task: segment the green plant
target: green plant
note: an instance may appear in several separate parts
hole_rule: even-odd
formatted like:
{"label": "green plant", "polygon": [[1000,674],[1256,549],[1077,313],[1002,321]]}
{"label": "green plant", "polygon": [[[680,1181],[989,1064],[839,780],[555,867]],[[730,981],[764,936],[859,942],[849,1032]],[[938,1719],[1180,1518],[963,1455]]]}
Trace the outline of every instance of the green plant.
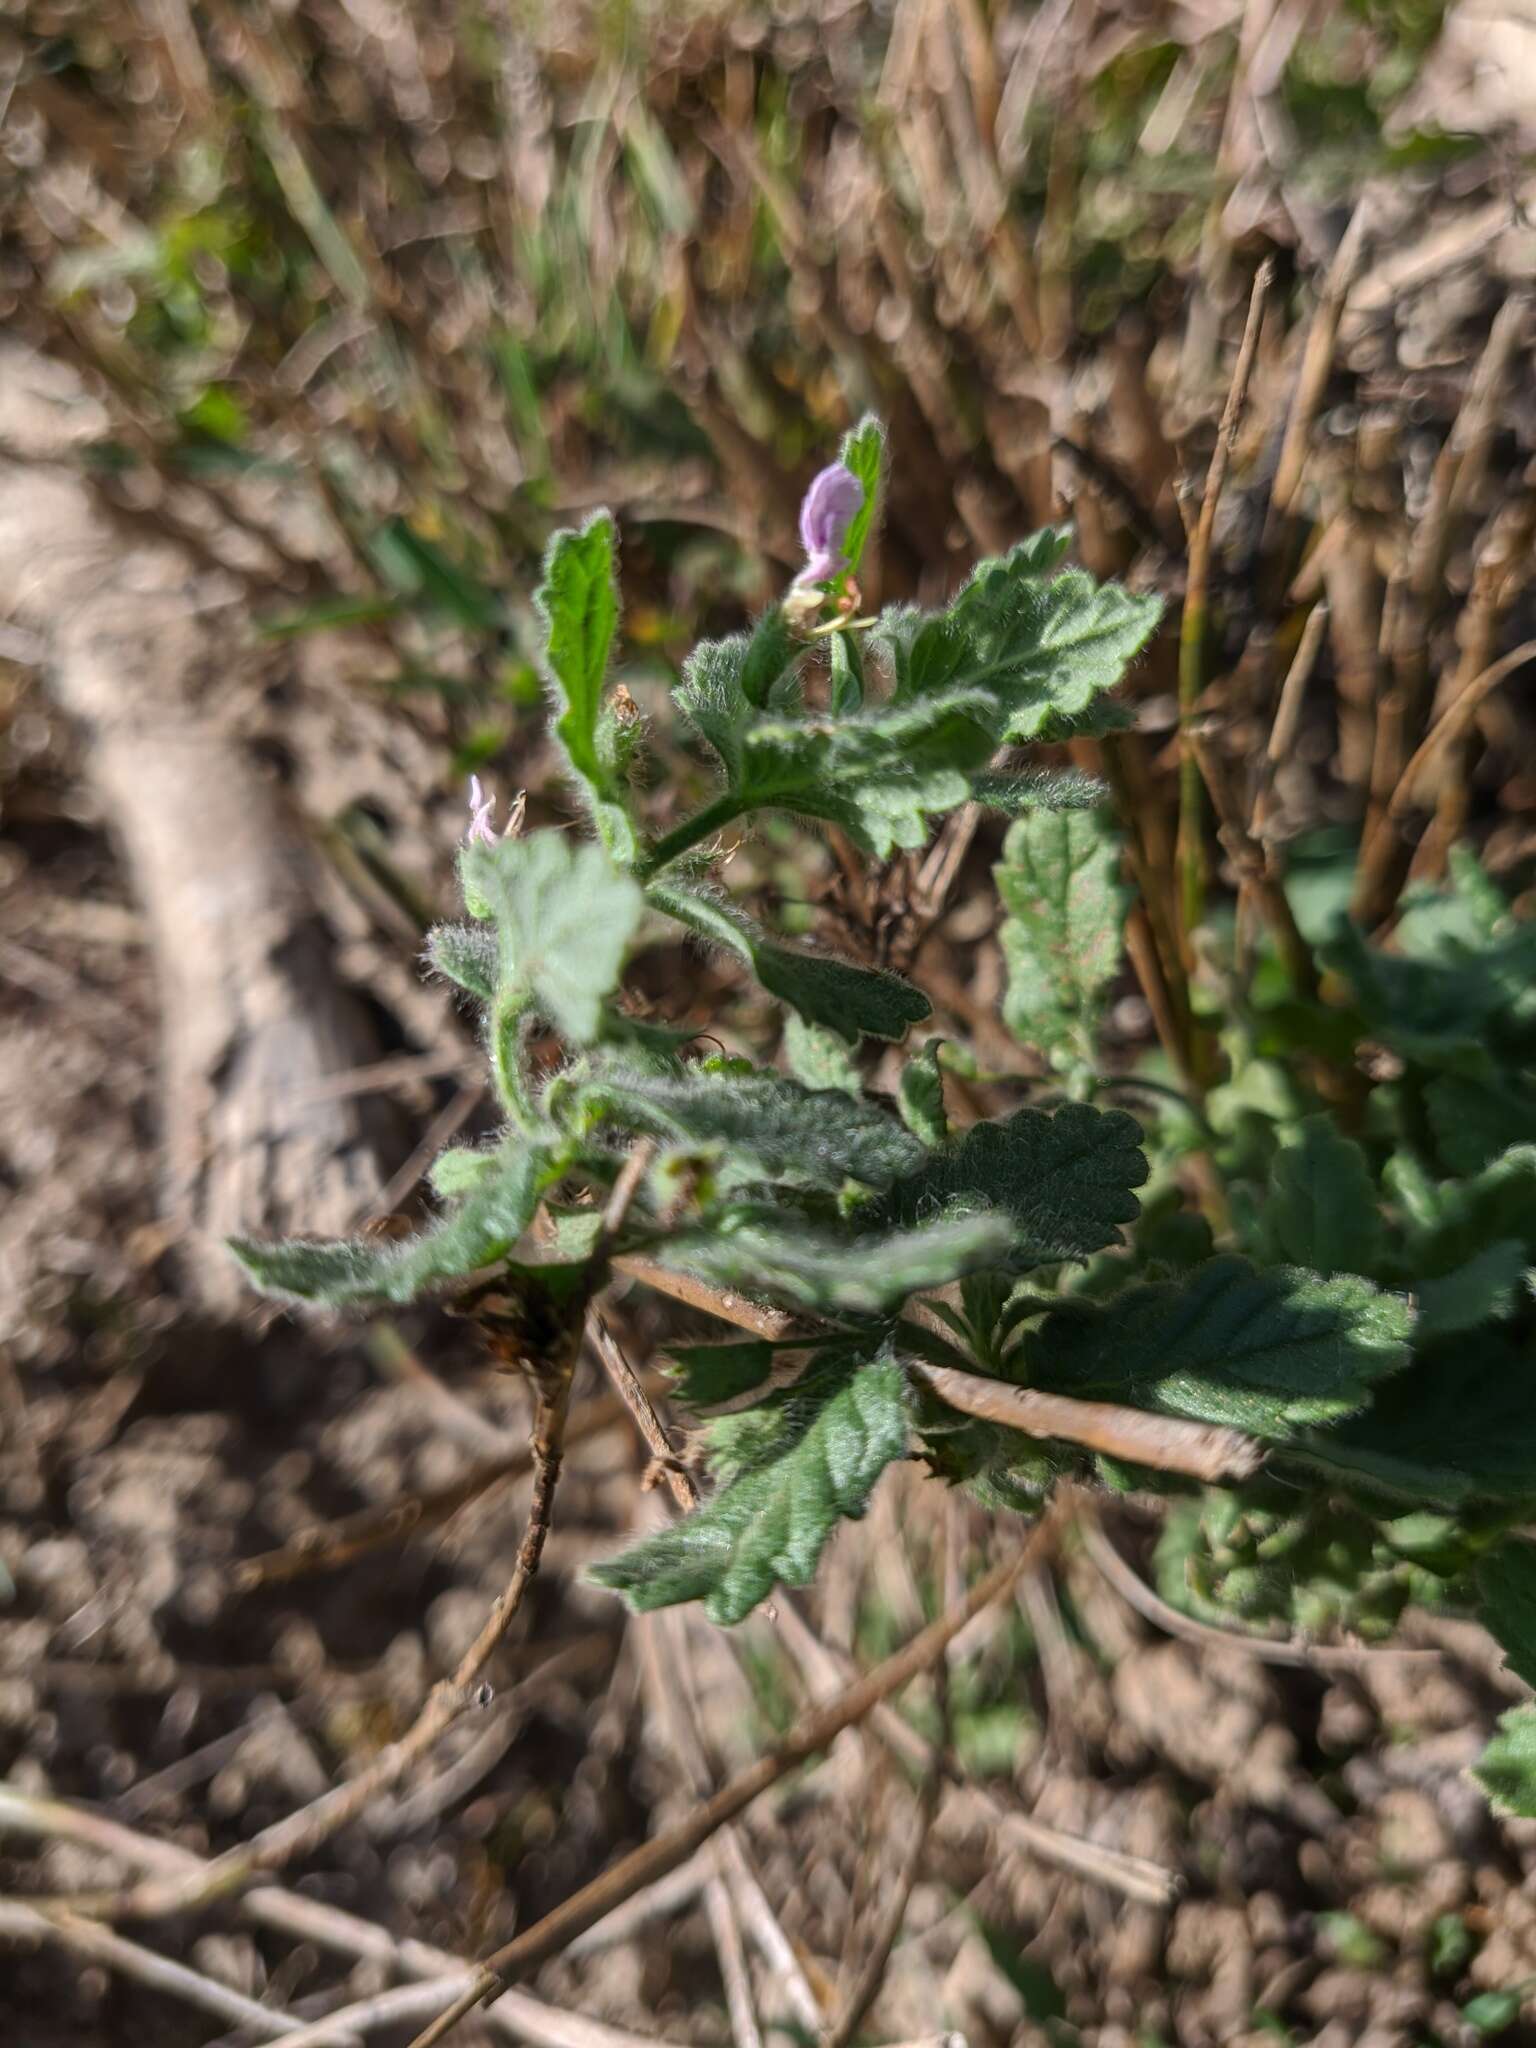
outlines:
{"label": "green plant", "polygon": [[[1014,766],[1007,748],[1114,730],[1111,690],[1155,626],[1158,603],[1061,567],[1068,536],[1048,531],[982,566],[944,609],[859,616],[858,566],[877,506],[883,440],[866,420],[806,500],[807,569],[752,631],[696,648],[674,697],[716,767],[713,795],[658,831],[640,794],[646,727],[608,672],[618,613],[612,520],[604,513],[552,542],[539,597],[553,726],[591,832],[496,835],[480,795],[459,864],[467,918],[431,934],[430,962],[479,1006],[504,1127],[492,1144],[446,1152],[431,1171],[438,1219],[406,1242],[236,1244],[236,1256],[267,1293],[339,1308],[456,1295],[536,1378],[550,1488],[564,1400],[588,1308],[616,1258],[749,1324],[750,1335],[675,1351],[679,1398],[703,1416],[712,1484],[698,1509],[595,1571],[642,1609],[697,1597],[723,1623],[812,1572],[838,1518],[861,1514],[884,1467],[911,1452],[997,1506],[1036,1512],[1062,1477],[1173,1495],[1157,1560],[1167,1598],[1227,1625],[1384,1633],[1409,1599],[1451,1600],[1480,1610],[1523,1676],[1536,1676],[1536,1547],[1510,1534],[1536,1500],[1536,1426],[1526,1395],[1536,1243],[1536,1145],[1536,1037],[1536,938],[1466,855],[1448,887],[1409,899],[1391,952],[1341,926],[1323,948],[1341,1001],[1285,986],[1268,960],[1224,1032],[1227,1078],[1192,1115],[1177,1103],[1149,1131],[1104,1102],[1099,1012],[1120,964],[1125,903],[1116,838],[1085,779]],[[891,1093],[868,1090],[855,1055],[864,1038],[895,1043],[930,1013],[923,993],[890,971],[789,946],[745,915],[720,886],[717,834],[773,810],[822,822],[870,865],[925,845],[933,825],[974,803],[1012,817],[999,868],[1009,1027],[1046,1057],[1048,1099],[953,1131],[935,1042],[890,1062]],[[691,1037],[635,1017],[621,996],[626,957],[673,926],[738,957],[785,1011],[788,1075],[736,1055],[694,1056]],[[1536,1811],[1536,1709],[1510,1715],[1483,1772],[1501,1803]],[[1363,1104],[1356,1043],[1381,1048]],[[1185,1193],[1197,1154],[1206,1214]]]}

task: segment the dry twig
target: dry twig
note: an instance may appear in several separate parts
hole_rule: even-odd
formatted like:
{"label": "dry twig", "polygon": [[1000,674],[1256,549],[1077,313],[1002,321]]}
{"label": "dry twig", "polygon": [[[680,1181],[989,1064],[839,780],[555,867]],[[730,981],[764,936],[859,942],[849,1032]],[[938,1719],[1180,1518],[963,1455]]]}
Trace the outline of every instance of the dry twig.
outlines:
{"label": "dry twig", "polygon": [[998,1564],[972,1586],[960,1606],[937,1619],[901,1649],[851,1685],[834,1700],[803,1715],[779,1746],[740,1772],[675,1826],[633,1851],[489,1958],[471,1988],[418,2037],[412,2048],[434,2048],[463,2017],[507,1983],[551,1957],[611,1908],[682,1863],[716,1832],[796,1766],[827,1747],[843,1729],[853,1725],[942,1656],[950,1640],[992,1601],[1006,1595],[1052,1529],[1047,1517],[1018,1551]]}
{"label": "dry twig", "polygon": [[1179,719],[1183,750],[1180,775],[1178,858],[1182,926],[1186,942],[1203,919],[1205,882],[1200,769],[1191,742],[1191,729],[1204,685],[1203,653],[1206,630],[1215,518],[1253,370],[1273,264],[1267,259],[1255,278],[1245,328],[1205,484],[1199,516],[1191,538],[1179,642]]}

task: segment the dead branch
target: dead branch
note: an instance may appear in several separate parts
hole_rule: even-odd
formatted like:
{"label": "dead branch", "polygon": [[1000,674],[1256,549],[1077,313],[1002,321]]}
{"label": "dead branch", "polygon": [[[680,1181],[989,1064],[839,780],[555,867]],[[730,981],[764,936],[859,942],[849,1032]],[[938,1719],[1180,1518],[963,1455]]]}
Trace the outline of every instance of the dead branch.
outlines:
{"label": "dead branch", "polygon": [[674,1827],[629,1854],[489,1958],[471,1988],[421,2034],[411,2048],[434,2048],[464,2016],[506,1984],[556,1954],[602,1915],[647,1884],[673,1870],[771,1786],[900,1689],[942,1655],[950,1640],[992,1601],[1005,1596],[1052,1530],[1046,1517],[1021,1548],[975,1582],[959,1607],[938,1618],[903,1648],[845,1689],[838,1698],[802,1716],[782,1744],[736,1775]]}
{"label": "dead branch", "polygon": [[907,1367],[950,1407],[1034,1437],[1074,1442],[1101,1453],[1160,1470],[1178,1472],[1210,1482],[1253,1475],[1263,1463],[1264,1451],[1260,1442],[1235,1430],[1007,1384],[945,1366],[909,1359]]}

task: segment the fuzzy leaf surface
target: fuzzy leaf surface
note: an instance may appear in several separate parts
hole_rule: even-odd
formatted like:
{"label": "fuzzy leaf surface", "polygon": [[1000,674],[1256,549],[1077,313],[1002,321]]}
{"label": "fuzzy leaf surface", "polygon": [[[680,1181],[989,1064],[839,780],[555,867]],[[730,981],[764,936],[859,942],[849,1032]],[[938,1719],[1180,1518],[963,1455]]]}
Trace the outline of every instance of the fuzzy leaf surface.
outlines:
{"label": "fuzzy leaf surface", "polygon": [[1340,1134],[1330,1117],[1317,1115],[1306,1118],[1276,1155],[1261,1218],[1267,1258],[1325,1274],[1350,1272],[1371,1276],[1378,1272],[1386,1255],[1386,1237],[1377,1197],[1362,1148]]}
{"label": "fuzzy leaf surface", "polygon": [[616,1064],[598,1066],[558,1084],[585,1120],[603,1118],[676,1143],[721,1148],[737,1172],[744,1166],[772,1179],[793,1176],[806,1185],[836,1192],[848,1178],[881,1189],[922,1162],[923,1148],[910,1132],[876,1106],[835,1089],[810,1090],[798,1082],[774,1075],[734,1076],[692,1068],[669,1074],[647,1073]]}
{"label": "fuzzy leaf surface", "polygon": [[643,914],[644,898],[637,882],[617,871],[601,848],[590,842],[573,844],[563,833],[544,830],[524,839],[466,846],[459,857],[466,890],[488,907],[496,927],[500,951],[500,985],[524,990],[552,1024],[574,1043],[589,1044],[599,1036],[603,1001],[618,985],[627,948]]}
{"label": "fuzzy leaf surface", "polygon": [[500,948],[496,934],[481,925],[440,924],[429,932],[427,942],[428,959],[433,968],[483,1002],[494,1002],[500,965]]}
{"label": "fuzzy leaf surface", "polygon": [[909,703],[883,703],[839,718],[794,719],[764,715],[739,736],[739,766],[729,785],[742,811],[771,807],[837,824],[864,850],[882,859],[898,847],[916,849],[925,843],[931,819],[952,811],[970,799],[970,774],[984,766],[996,749],[995,708],[984,692],[957,688]]}
{"label": "fuzzy leaf surface", "polygon": [[291,1240],[268,1244],[242,1239],[230,1240],[230,1249],[260,1291],[279,1298],[336,1307],[411,1302],[435,1286],[466,1276],[507,1256],[531,1222],[541,1195],[552,1174],[549,1156],[536,1149],[510,1146],[493,1155],[467,1195],[427,1230],[408,1240],[359,1239],[322,1242]]}
{"label": "fuzzy leaf surface", "polygon": [[587,789],[600,836],[617,858],[628,862],[638,850],[621,783],[602,744],[603,696],[610,654],[618,620],[618,601],[615,580],[615,531],[611,515],[600,510],[579,530],[563,530],[553,537],[545,558],[543,578],[533,598],[545,626],[544,667],[562,708],[553,728],[575,772]]}
{"label": "fuzzy leaf surface", "polygon": [[885,431],[880,419],[868,413],[844,436],[838,458],[863,486],[863,500],[845,532],[842,545],[848,573],[856,575],[878,512],[885,456]]}
{"label": "fuzzy leaf surface", "polygon": [[1368,1411],[1308,1450],[1309,1459],[1416,1504],[1457,1508],[1473,1501],[1536,1501],[1536,1379],[1530,1357],[1508,1334],[1495,1327],[1481,1329],[1473,1346],[1458,1337],[1434,1342],[1410,1370],[1380,1389]]}
{"label": "fuzzy leaf surface", "polygon": [[1322,957],[1351,981],[1361,1012],[1380,1038],[1410,1059],[1477,1072],[1491,1053],[1508,1058],[1527,1057],[1536,1051],[1536,922],[1519,920],[1467,848],[1458,848],[1452,856],[1449,886],[1408,891],[1390,952],[1371,946],[1354,926],[1341,925]]}
{"label": "fuzzy leaf surface", "polygon": [[1003,861],[993,871],[1007,916],[999,932],[1009,977],[1003,1017],[1014,1036],[1061,1061],[1087,1061],[1092,1059],[1095,1028],[1103,994],[1118,965],[1127,894],[1119,879],[1120,849],[1115,829],[1101,814],[1090,811],[1045,811],[1021,818],[1006,834]]}
{"label": "fuzzy leaf surface", "polygon": [[1494,1240],[1447,1273],[1424,1279],[1418,1290],[1420,1331],[1425,1338],[1446,1336],[1469,1331],[1486,1322],[1505,1317],[1513,1311],[1530,1268],[1527,1250],[1515,1240]]}
{"label": "fuzzy leaf surface", "polygon": [[863,1034],[885,1040],[899,1039],[910,1025],[932,1014],[927,998],[910,984],[888,971],[862,967],[831,956],[807,953],[772,941],[750,918],[722,899],[666,881],[652,883],[647,893],[652,904],[705,939],[729,949],[748,962],[761,985],[807,1021],[833,1031],[851,1045]]}
{"label": "fuzzy leaf surface", "polygon": [[662,1263],[746,1295],[790,1307],[828,1314],[881,1314],[899,1305],[910,1293],[941,1287],[973,1271],[1004,1262],[1013,1236],[1008,1217],[996,1212],[937,1217],[913,1228],[855,1233],[806,1222],[768,1204],[741,1204],[720,1221],[676,1234],[652,1253]]}
{"label": "fuzzy leaf surface", "polygon": [[896,677],[895,701],[954,688],[981,690],[997,704],[1000,738],[1017,741],[1040,737],[1052,720],[1072,720],[1087,712],[1096,697],[1115,686],[1156,626],[1162,603],[1156,596],[1136,596],[1115,585],[1099,585],[1082,570],[1053,575],[1071,538],[1065,531],[1047,529],[999,558],[981,563],[946,611],[924,620],[906,611],[885,615],[881,635]]}
{"label": "fuzzy leaf surface", "polygon": [[751,1414],[751,1453],[740,1470],[693,1514],[591,1571],[597,1582],[623,1593],[639,1612],[700,1598],[711,1620],[727,1626],[742,1619],[780,1583],[798,1587],[809,1582],[838,1520],[863,1514],[876,1479],[907,1448],[908,1426],[904,1374],[888,1352],[869,1362],[846,1354],[828,1357],[798,1383]]}
{"label": "fuzzy leaf surface", "polygon": [[1024,1108],[1005,1120],[979,1123],[928,1157],[920,1170],[893,1190],[885,1206],[890,1220],[906,1224],[955,1206],[984,1206],[1006,1213],[1013,1221],[1014,1235],[1005,1263],[1014,1270],[1065,1260],[1083,1259],[1121,1241],[1121,1226],[1135,1221],[1140,1206],[1132,1190],[1146,1182],[1148,1171],[1138,1124],[1124,1112],[1069,1103],[1053,1113]]}
{"label": "fuzzy leaf surface", "polygon": [[1409,1303],[1352,1275],[1329,1278],[1285,1267],[1260,1271],[1238,1257],[1209,1260],[1184,1283],[1158,1283],[1128,1287],[1102,1307],[1070,1304],[1054,1311],[1024,1337],[1024,1376],[1030,1384],[1081,1397],[1113,1400],[1197,1421],[1230,1425],[1275,1442],[1291,1438],[1307,1426],[1334,1422],[1365,1406],[1374,1384],[1407,1365],[1413,1317]]}
{"label": "fuzzy leaf surface", "polygon": [[862,1080],[856,1065],[843,1038],[825,1027],[807,1023],[792,1011],[786,1021],[783,1039],[784,1056],[793,1076],[805,1087],[813,1089],[837,1089],[856,1098],[862,1093]]}
{"label": "fuzzy leaf surface", "polygon": [[905,1125],[928,1147],[939,1147],[948,1141],[949,1127],[944,1098],[943,1076],[938,1057],[941,1040],[932,1040],[905,1062],[898,1084],[898,1106]]}

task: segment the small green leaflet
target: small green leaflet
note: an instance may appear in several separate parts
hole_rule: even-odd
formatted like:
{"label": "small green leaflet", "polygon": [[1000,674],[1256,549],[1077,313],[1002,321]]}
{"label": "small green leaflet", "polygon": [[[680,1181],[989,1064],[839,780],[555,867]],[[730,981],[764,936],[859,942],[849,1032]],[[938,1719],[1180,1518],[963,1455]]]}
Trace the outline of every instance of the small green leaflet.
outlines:
{"label": "small green leaflet", "polygon": [[262,1293],[335,1307],[411,1302],[432,1286],[461,1278],[506,1257],[531,1222],[542,1193],[561,1170],[546,1153],[512,1144],[487,1157],[484,1169],[465,1198],[424,1233],[399,1243],[377,1238],[318,1242],[291,1240],[270,1244],[230,1239],[228,1247]]}
{"label": "small green leaflet", "polygon": [[849,1044],[857,1044],[860,1034],[887,1040],[900,1039],[909,1025],[930,1016],[930,1004],[920,991],[890,972],[857,966],[834,957],[803,952],[772,941],[749,917],[718,895],[667,881],[652,882],[647,893],[651,904],[707,940],[731,950],[749,963],[762,986],[808,1021],[835,1032]]}
{"label": "small green leaflet", "polygon": [[1013,1234],[1007,1217],[996,1212],[937,1218],[912,1229],[881,1232],[834,1231],[767,1204],[741,1204],[720,1218],[662,1241],[651,1253],[659,1262],[754,1297],[820,1313],[881,1314],[899,1305],[909,1294],[943,1286],[973,1271],[1005,1261]]}
{"label": "small green leaflet", "polygon": [[701,1598],[711,1619],[725,1626],[742,1620],[780,1582],[793,1586],[808,1584],[837,1520],[862,1515],[879,1474],[906,1450],[908,1431],[905,1382],[901,1367],[888,1352],[869,1362],[846,1353],[828,1356],[781,1396],[774,1396],[750,1417],[751,1459],[695,1513],[591,1571],[597,1582],[620,1592],[640,1611]]}
{"label": "small green leaflet", "polygon": [[1037,1045],[1059,1063],[1090,1064],[1094,1055],[1095,1031],[1103,993],[1118,967],[1127,894],[1119,880],[1120,848],[1114,827],[1098,812],[1044,811],[1018,819],[1006,836],[1003,861],[993,871],[1007,916],[999,933],[1009,976],[1003,1016],[1010,1030],[1022,1043]]}
{"label": "small green leaflet", "polygon": [[804,1086],[814,1089],[836,1089],[856,1097],[862,1094],[862,1080],[857,1066],[843,1038],[825,1027],[807,1023],[794,1011],[786,1019],[783,1040],[784,1058],[792,1074]]}
{"label": "small green leaflet", "polygon": [[561,1034],[578,1044],[591,1044],[600,1034],[603,1001],[618,985],[627,948],[644,912],[644,897],[637,883],[615,869],[599,845],[573,842],[557,831],[541,831],[523,839],[465,846],[459,858],[467,896],[485,907],[496,925],[500,948],[499,992],[524,991]]}
{"label": "small green leaflet", "polygon": [[601,722],[607,666],[619,616],[614,574],[615,532],[611,514],[600,510],[579,530],[563,530],[554,536],[545,557],[543,579],[533,598],[546,627],[544,666],[564,708],[554,727],[577,777],[587,787],[599,835],[616,858],[628,864],[637,856],[637,840],[618,777],[603,752]]}
{"label": "small green leaflet", "polygon": [[721,1148],[734,1173],[797,1181],[836,1193],[848,1179],[881,1189],[922,1162],[923,1146],[899,1123],[872,1104],[835,1089],[812,1090],[778,1075],[735,1076],[691,1068],[668,1074],[646,1072],[603,1061],[559,1082],[559,1111],[552,1093],[549,1109],[565,1118],[567,1100],[589,1130],[601,1119],[680,1144]]}
{"label": "small green leaflet", "polygon": [[480,925],[441,924],[428,933],[427,956],[433,968],[482,1001],[489,1003],[495,1000],[500,966],[500,948],[497,936]]}
{"label": "small green leaflet", "polygon": [[931,1040],[908,1060],[903,1068],[898,1085],[898,1106],[904,1122],[925,1145],[936,1148],[947,1141],[949,1129],[944,1100],[943,1078],[938,1055],[942,1040]]}
{"label": "small green leaflet", "polygon": [[1351,1272],[1369,1276],[1378,1273],[1386,1256],[1386,1235],[1378,1207],[1378,1198],[1361,1147],[1339,1134],[1331,1118],[1317,1114],[1302,1121],[1274,1158],[1270,1188],[1263,1203],[1261,1223],[1266,1258],[1324,1273]]}
{"label": "small green leaflet", "polygon": [[766,705],[778,682],[793,673],[800,654],[777,606],[762,618],[753,632],[699,643],[684,662],[681,681],[674,687],[673,698],[690,723],[718,757],[732,785],[741,779],[743,737]]}
{"label": "small green leaflet", "polygon": [[841,825],[862,849],[883,858],[897,847],[920,848],[926,841],[930,821],[969,801],[971,773],[985,766],[997,747],[993,705],[982,692],[960,688],[907,704],[883,703],[840,718],[802,719],[761,716],[741,736],[739,766],[730,786],[742,812],[767,806]]}
{"label": "small green leaflet", "polygon": [[1522,1078],[1522,1086],[1512,1088],[1500,1080],[1461,1074],[1441,1074],[1425,1088],[1425,1104],[1442,1160],[1455,1173],[1473,1175],[1493,1164],[1513,1141],[1527,1148],[1536,1143],[1536,1091]]}
{"label": "small green leaflet", "polygon": [[972,777],[972,800],[1012,818],[1022,818],[1041,811],[1092,810],[1104,802],[1108,793],[1105,783],[1074,770],[1036,769],[1007,773],[983,773]]}
{"label": "small green leaflet", "polygon": [[[842,546],[848,573],[856,576],[878,512],[885,455],[885,435],[883,425],[875,415],[867,414],[844,436],[838,458],[862,484],[864,496],[860,508],[849,523]],[[834,588],[841,589],[841,577]]]}
{"label": "small green leaflet", "polygon": [[1079,718],[1099,695],[1115,686],[1152,633],[1162,609],[1159,597],[1135,596],[1116,585],[1099,585],[1082,570],[1053,575],[1071,536],[1050,528],[998,558],[981,563],[947,610],[925,619],[903,609],[883,615],[878,638],[888,653],[896,678],[895,703],[943,690],[979,690],[997,706],[998,738],[1016,741],[1038,738],[1052,721]]}
{"label": "small green leaflet", "polygon": [[666,1356],[675,1372],[677,1398],[691,1408],[705,1408],[733,1399],[762,1385],[772,1369],[776,1345],[766,1340],[746,1339],[729,1343],[670,1347]]}
{"label": "small green leaflet", "polygon": [[1472,1771],[1487,1792],[1495,1811],[1507,1817],[1536,1818],[1536,1705],[1520,1705],[1499,1716],[1498,1729]]}
{"label": "small green leaflet", "polygon": [[[1490,1056],[1529,1059],[1536,1051],[1536,923],[1517,919],[1465,846],[1453,852],[1449,888],[1414,890],[1405,895],[1391,953],[1370,945],[1356,928],[1341,922],[1322,958],[1352,983],[1360,1008],[1374,1031],[1406,1057],[1430,1065],[1454,1065],[1465,1074],[1489,1073]],[[1503,1143],[1530,1132],[1508,1131]]]}
{"label": "small green leaflet", "polygon": [[1353,1275],[1328,1278],[1286,1267],[1259,1271],[1240,1258],[1222,1256],[1197,1269],[1186,1282],[1132,1286],[1101,1307],[1070,1303],[1051,1313],[1023,1338],[1024,1378],[1033,1385],[1085,1398],[1114,1400],[1197,1421],[1231,1425],[1274,1442],[1293,1438],[1308,1425],[1329,1424],[1365,1406],[1373,1384],[1407,1365],[1413,1317],[1409,1303]]}
{"label": "small green leaflet", "polygon": [[1015,1231],[1005,1263],[1014,1270],[1088,1256],[1122,1240],[1120,1226],[1134,1221],[1140,1209],[1132,1190],[1146,1182],[1148,1167],[1139,1145],[1141,1129],[1127,1113],[1068,1103],[1054,1113],[1024,1108],[1005,1121],[980,1123],[928,1157],[921,1170],[897,1186],[885,1201],[888,1220],[907,1224],[954,1206],[983,1205],[1008,1214]]}
{"label": "small green leaflet", "polygon": [[1427,1339],[1464,1332],[1512,1313],[1530,1268],[1525,1247],[1514,1240],[1495,1240],[1452,1271],[1424,1279],[1418,1290],[1420,1335]]}
{"label": "small green leaflet", "polygon": [[1388,1172],[1393,1191],[1408,1216],[1408,1259],[1416,1271],[1438,1274],[1455,1271],[1496,1239],[1519,1242],[1536,1265],[1536,1146],[1521,1144],[1510,1147],[1469,1179],[1435,1183],[1418,1171],[1413,1161],[1402,1155],[1392,1161]]}
{"label": "small green leaflet", "polygon": [[1478,1563],[1476,1574],[1480,1619],[1502,1648],[1508,1668],[1529,1685],[1536,1686],[1536,1544],[1513,1537],[1483,1557]]}
{"label": "small green leaflet", "polygon": [[1455,1338],[1432,1343],[1422,1359],[1378,1391],[1369,1410],[1308,1449],[1309,1461],[1417,1504],[1457,1508],[1473,1501],[1536,1501],[1536,1377],[1529,1354],[1495,1325],[1480,1330],[1474,1344]]}

